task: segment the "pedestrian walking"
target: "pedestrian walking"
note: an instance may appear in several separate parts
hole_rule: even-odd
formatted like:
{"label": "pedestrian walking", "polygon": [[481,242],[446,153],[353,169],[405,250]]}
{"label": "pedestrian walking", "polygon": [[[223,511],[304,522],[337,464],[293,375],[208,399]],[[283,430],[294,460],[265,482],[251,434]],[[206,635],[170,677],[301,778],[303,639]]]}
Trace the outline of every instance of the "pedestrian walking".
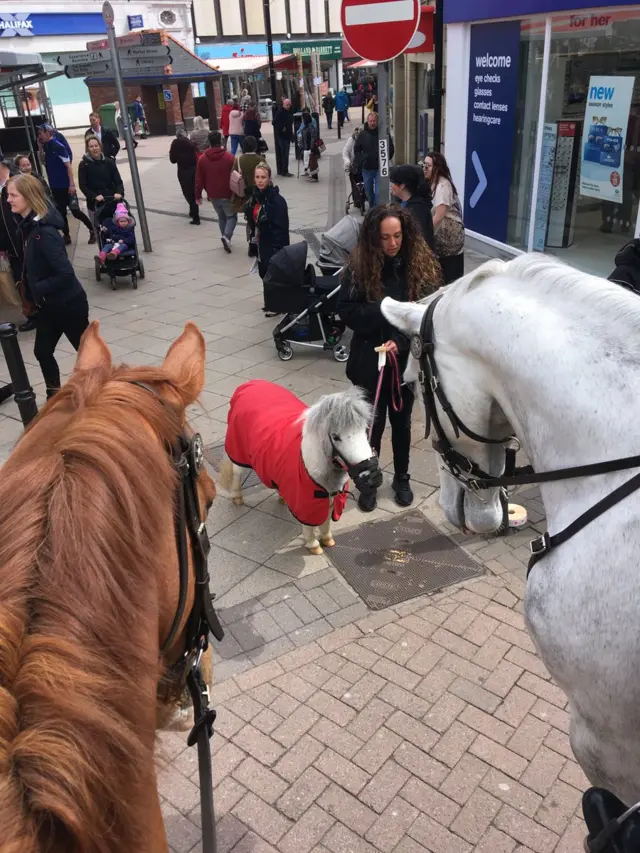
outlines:
{"label": "pedestrian walking", "polygon": [[328,130],[332,130],[332,126],[333,114],[335,110],[335,100],[331,89],[322,99],[322,107],[326,117]]}
{"label": "pedestrian walking", "polygon": [[93,112],[89,115],[90,127],[85,133],[85,142],[90,137],[95,135],[101,143],[103,152],[106,157],[115,158],[120,149],[120,144],[116,135],[113,131],[103,128],[100,113]]}
{"label": "pedestrian walking", "polygon": [[[370,208],[378,204],[379,192],[379,144],[378,117],[377,113],[371,112],[368,116],[365,124],[354,145],[354,154],[357,170],[362,172],[365,191]],[[389,161],[394,157],[394,148],[393,139],[389,135]]]}
{"label": "pedestrian walking", "polygon": [[257,140],[261,139],[261,120],[259,112],[254,101],[249,101],[245,112],[244,113],[244,137],[251,136]]}
{"label": "pedestrian walking", "polygon": [[232,99],[229,99],[223,107],[222,106],[220,125],[223,138],[223,146],[226,150],[229,140],[229,117],[234,107],[234,103]]}
{"label": "pedestrian walking", "polygon": [[[288,207],[286,201],[280,193],[279,188],[273,185],[270,165],[263,162],[255,168],[255,185],[246,205],[246,215],[250,230],[251,238],[258,247],[258,270],[260,277],[264,279],[271,257],[282,248],[290,244]],[[266,316],[275,316],[264,308]]]}
{"label": "pedestrian walking", "polygon": [[195,194],[197,206],[202,204],[202,192],[206,193],[217,215],[221,236],[221,241],[226,252],[231,253],[231,242],[237,222],[237,215],[233,210],[230,180],[235,161],[234,157],[224,149],[220,131],[214,131],[209,134],[210,147],[199,158],[196,169],[196,181]]}
{"label": "pedestrian walking", "polygon": [[67,219],[67,209],[69,209],[74,217],[85,225],[89,231],[89,244],[95,244],[96,238],[92,224],[88,217],[80,210],[77,198],[72,162],[73,156],[69,145],[64,136],[49,124],[40,124],[38,128],[38,146],[41,159],[46,168],[51,193],[60,216],[65,244],[69,245],[71,241]]}
{"label": "pedestrian walking", "polygon": [[[124,126],[122,112],[121,107],[119,101],[114,101],[115,113],[115,118],[116,124],[118,131],[119,136],[125,143],[123,150],[127,151],[126,140],[124,134]],[[133,138],[134,149],[138,147],[138,142]],[[126,104],[125,107],[126,110]]]}
{"label": "pedestrian walking", "polygon": [[[204,118],[200,116],[196,116],[194,119],[193,129],[187,138],[194,144],[197,151],[203,152],[209,147],[208,135],[209,137],[209,131],[206,125]],[[177,131],[175,136],[178,137]]]}
{"label": "pedestrian walking", "polygon": [[195,225],[200,225],[200,213],[195,196],[196,171],[198,156],[198,149],[192,138],[187,137],[186,131],[179,128],[176,132],[176,137],[170,146],[169,157],[171,163],[177,164],[177,175],[183,195],[189,206],[190,224]]}
{"label": "pedestrian walking", "polygon": [[23,279],[26,299],[31,301],[38,309],[34,354],[40,365],[46,385],[47,398],[52,397],[61,386],[60,370],[54,355],[56,347],[61,337],[65,335],[74,348],[78,349],[82,335],[87,327],[89,308],[86,294],[74,271],[66,252],[63,239],[59,232],[63,226],[60,212],[49,205],[44,189],[35,176],[19,175],[10,179],[8,187],[8,200],[13,213],[21,217],[19,233],[23,243]]}
{"label": "pedestrian walking", "polygon": [[229,114],[229,133],[231,141],[231,154],[235,156],[238,148],[242,146],[242,142],[245,134],[244,127],[245,116],[240,107],[237,101],[233,103],[233,108]]}
{"label": "pedestrian walking", "polygon": [[[379,377],[377,347],[384,346],[389,355],[383,371],[371,437],[371,446],[380,457],[382,438],[388,413],[391,430],[394,470],[393,489],[396,503],[404,508],[412,504],[414,497],[410,484],[409,466],[411,441],[411,416],[414,399],[411,387],[401,384],[409,353],[409,340],[386,321],[381,310],[382,298],[391,297],[400,301],[416,301],[436,289],[440,283],[440,271],[435,257],[422,238],[418,224],[411,214],[395,205],[384,205],[369,211],[363,221],[356,247],[344,272],[338,300],[338,314],[353,333],[346,373],[352,383],[365,389],[374,404]],[[371,512],[377,505],[376,493],[360,493],[358,505],[363,512]]]}
{"label": "pedestrian walking", "polygon": [[85,144],[86,152],[80,163],[78,171],[78,181],[80,190],[85,196],[87,207],[94,220],[95,229],[95,211],[97,206],[102,204],[107,198],[119,201],[124,197],[124,185],[117,166],[115,160],[104,155],[102,145],[96,136],[88,136]]}
{"label": "pedestrian walking", "polygon": [[[16,288],[23,276],[23,250],[22,239],[18,230],[18,219],[14,214],[8,201],[8,183],[10,179],[16,172],[14,163],[5,159],[0,159],[0,251],[6,253],[13,280]],[[25,322],[18,326],[19,331],[25,332],[35,329],[35,317],[25,315]],[[31,310],[22,305],[28,314]]]}
{"label": "pedestrian walking", "polygon": [[425,240],[433,252],[434,248],[434,234],[432,212],[432,200],[431,189],[424,176],[422,169],[418,166],[408,164],[391,167],[389,175],[392,195],[398,200],[401,206],[406,208],[414,217],[419,225]]}
{"label": "pedestrian walking", "polygon": [[338,124],[340,130],[343,126],[348,113],[349,99],[345,89],[337,92],[335,96],[335,108],[337,112]]}
{"label": "pedestrian walking", "polygon": [[[264,163],[264,158],[257,152],[258,142],[253,136],[245,136],[243,144],[243,153],[236,156],[235,169],[241,173],[244,185],[244,192],[241,196],[235,194],[232,198],[232,210],[239,215],[245,212],[247,202],[253,192],[255,185],[255,171],[257,166]],[[247,225],[248,254],[251,258],[257,255],[255,244],[251,242],[251,232]]]}
{"label": "pedestrian walking", "polygon": [[424,159],[424,174],[431,187],[433,202],[433,218],[435,251],[442,268],[445,283],[450,283],[464,275],[464,246],[465,234],[461,204],[445,157],[440,152],[431,152]]}
{"label": "pedestrian walking", "polygon": [[319,169],[318,144],[317,146],[318,135],[310,113],[307,112],[303,114],[303,121],[301,137],[302,141],[303,159],[305,174],[312,182],[318,182],[319,178]]}
{"label": "pedestrian walking", "polygon": [[139,93],[135,98],[132,105],[134,114],[135,125],[134,132],[140,135],[142,139],[146,139],[148,130],[146,115],[143,102],[142,101],[142,97]]}
{"label": "pedestrian walking", "polygon": [[289,157],[291,144],[294,140],[292,103],[290,99],[283,99],[282,106],[277,110],[273,119],[274,135],[276,154],[277,171],[278,175],[285,177],[293,177],[289,171]]}

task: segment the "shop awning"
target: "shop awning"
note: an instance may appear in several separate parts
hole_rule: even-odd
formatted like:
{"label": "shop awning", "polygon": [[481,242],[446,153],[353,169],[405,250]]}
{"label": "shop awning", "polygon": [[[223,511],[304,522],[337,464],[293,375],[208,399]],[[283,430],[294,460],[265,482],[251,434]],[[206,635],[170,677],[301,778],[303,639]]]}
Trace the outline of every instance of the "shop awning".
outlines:
{"label": "shop awning", "polygon": [[62,75],[62,70],[57,65],[43,61],[39,54],[19,53],[0,51],[0,90],[12,89],[16,87],[23,88]]}
{"label": "shop awning", "polygon": [[[240,56],[228,58],[206,60],[209,65],[221,74],[228,75],[259,73],[268,69],[268,56]],[[275,69],[286,71],[295,71],[297,67],[297,57],[291,54],[282,54],[273,57]],[[305,57],[303,61],[304,66],[309,66],[309,58]]]}

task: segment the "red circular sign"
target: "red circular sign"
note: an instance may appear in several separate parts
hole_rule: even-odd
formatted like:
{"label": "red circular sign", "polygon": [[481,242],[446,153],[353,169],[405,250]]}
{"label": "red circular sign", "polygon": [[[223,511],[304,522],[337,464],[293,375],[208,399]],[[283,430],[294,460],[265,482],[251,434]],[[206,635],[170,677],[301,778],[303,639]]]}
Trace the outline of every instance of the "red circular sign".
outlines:
{"label": "red circular sign", "polygon": [[345,39],[354,53],[369,61],[384,62],[393,59],[406,49],[416,32],[420,19],[420,0],[342,0],[341,13],[341,23]]}

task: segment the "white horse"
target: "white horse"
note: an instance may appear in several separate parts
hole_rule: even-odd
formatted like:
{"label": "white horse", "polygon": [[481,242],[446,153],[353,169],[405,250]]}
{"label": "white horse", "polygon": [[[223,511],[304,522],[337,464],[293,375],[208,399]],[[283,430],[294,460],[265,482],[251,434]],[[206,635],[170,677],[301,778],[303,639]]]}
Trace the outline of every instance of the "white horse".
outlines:
{"label": "white horse", "polygon": [[[434,353],[442,387],[459,418],[470,430],[492,439],[516,434],[537,473],[639,454],[640,448],[640,298],[617,285],[572,269],[544,255],[524,255],[506,263],[494,259],[445,289],[433,315]],[[550,552],[533,567],[527,583],[525,613],[528,626],[547,669],[569,698],[571,714],[571,743],[578,762],[593,785],[609,789],[628,805],[640,801],[640,569],[640,492],[634,491]],[[540,485],[550,534],[557,533],[639,471],[635,469]],[[497,488],[474,494],[443,469],[440,502],[448,521],[465,530],[484,534],[498,529],[503,517]],[[503,449],[455,436],[449,420],[438,405],[439,418],[452,446],[492,476],[501,474],[504,464]],[[381,306],[386,319],[406,334],[419,334],[427,305],[400,303],[385,298]],[[418,360],[410,357],[405,380],[418,379]]]}
{"label": "white horse", "polygon": [[369,444],[368,430],[372,417],[372,408],[359,388],[322,397],[309,408],[286,388],[261,380],[253,380],[238,387],[231,400],[225,448],[227,456],[220,470],[220,486],[230,492],[234,505],[243,505],[242,480],[245,468],[252,468],[265,485],[278,490],[281,500],[302,524],[305,545],[312,554],[323,554],[323,547],[335,546],[331,526],[341,516],[346,500],[346,489],[350,475],[359,491],[378,487],[383,480],[377,459]]}

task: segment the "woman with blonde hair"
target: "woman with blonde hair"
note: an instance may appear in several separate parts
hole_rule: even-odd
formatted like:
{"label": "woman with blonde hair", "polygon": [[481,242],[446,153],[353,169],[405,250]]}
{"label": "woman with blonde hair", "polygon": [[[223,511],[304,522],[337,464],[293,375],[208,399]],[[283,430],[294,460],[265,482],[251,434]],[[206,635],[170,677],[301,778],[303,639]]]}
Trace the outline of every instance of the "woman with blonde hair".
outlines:
{"label": "woman with blonde hair", "polygon": [[60,233],[62,219],[56,208],[50,205],[41,183],[31,175],[21,174],[10,179],[8,186],[8,201],[14,214],[23,217],[18,229],[24,245],[22,285],[24,300],[38,310],[34,354],[40,365],[45,380],[47,397],[52,397],[61,386],[60,370],[54,356],[55,349],[61,337],[65,335],[74,348],[78,349],[82,335],[88,325],[88,303],[86,294],[74,271],[65,249],[63,238]]}
{"label": "woman with blonde hair", "polygon": [[209,140],[208,142],[209,131],[205,122],[204,118],[200,116],[196,116],[194,119],[193,129],[189,136],[189,140],[195,145],[197,151],[202,152],[209,147]]}

